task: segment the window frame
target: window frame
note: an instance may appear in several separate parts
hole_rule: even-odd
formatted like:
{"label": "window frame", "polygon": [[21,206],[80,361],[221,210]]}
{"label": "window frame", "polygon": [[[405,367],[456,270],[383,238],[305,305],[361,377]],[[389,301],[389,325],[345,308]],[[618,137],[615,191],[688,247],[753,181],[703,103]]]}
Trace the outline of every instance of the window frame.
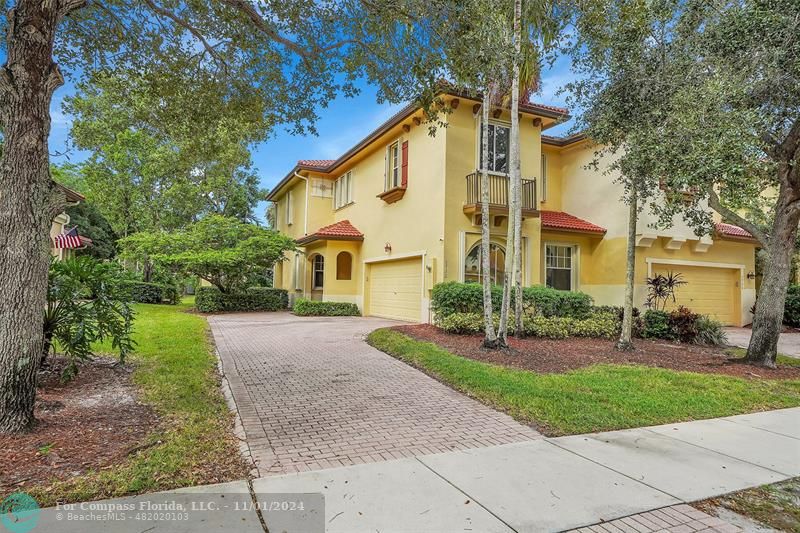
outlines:
{"label": "window frame", "polygon": [[579,266],[580,248],[578,244],[566,242],[549,241],[543,243],[543,281],[544,285],[553,288],[548,284],[547,277],[547,273],[549,268],[560,270],[567,270],[566,268],[548,266],[548,247],[566,248],[570,250],[570,265],[569,269],[570,273],[570,286],[569,291],[574,292],[579,290],[578,285],[579,275],[578,277]]}
{"label": "window frame", "polygon": [[[334,181],[333,202],[334,211],[340,209],[354,203],[353,195],[352,176],[352,170],[346,172]],[[342,191],[346,192],[344,201],[340,196],[342,196]]]}
{"label": "window frame", "polygon": [[[311,286],[312,290],[324,290],[324,272],[325,262],[323,254],[315,254],[312,260],[312,275]],[[322,282],[319,284],[317,284],[317,276],[318,272],[322,277]],[[321,264],[318,270],[318,258]]]}
{"label": "window frame", "polygon": [[[506,148],[506,165],[507,169],[505,172],[487,169],[487,173],[500,176],[509,176],[510,173],[508,169],[510,154],[510,131],[511,127],[510,122],[493,119],[489,119],[489,128],[495,127],[494,128],[500,127],[508,130],[508,144]],[[483,171],[481,137],[483,129],[482,128],[482,119],[478,117],[477,121],[476,144],[476,167],[479,171]],[[493,158],[493,164],[496,160],[496,152],[493,145],[489,151],[495,154]],[[493,138],[496,139],[496,133]]]}
{"label": "window frame", "polygon": [[[462,266],[462,278],[466,283],[467,279],[467,263],[468,259],[473,252],[477,249],[478,263],[478,270],[477,274],[478,278],[477,284],[482,282],[482,263],[480,255],[482,242],[480,240],[467,250],[464,256],[464,260]],[[502,244],[494,242],[490,242],[489,247],[490,258],[491,256],[493,247],[503,252],[503,268],[505,268],[505,260],[506,248]],[[492,275],[494,285],[495,284],[503,284],[503,279],[497,279],[497,263],[496,262],[495,271]]]}
{"label": "window frame", "polygon": [[[385,167],[385,176],[384,191],[388,191],[394,189],[402,187],[402,146],[404,139],[401,137],[387,144],[385,158],[386,162]],[[395,152],[393,155],[393,148],[395,148]]]}
{"label": "window frame", "polygon": [[289,189],[286,194],[286,222],[287,226],[291,226],[293,223],[293,211],[292,202],[293,198],[292,191],[293,190]]}

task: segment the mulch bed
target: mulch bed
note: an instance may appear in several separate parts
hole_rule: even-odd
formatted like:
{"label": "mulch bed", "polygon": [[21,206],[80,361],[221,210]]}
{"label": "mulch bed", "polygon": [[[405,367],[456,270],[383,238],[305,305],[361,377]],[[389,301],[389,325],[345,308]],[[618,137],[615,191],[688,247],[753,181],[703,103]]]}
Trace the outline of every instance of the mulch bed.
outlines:
{"label": "mulch bed", "polygon": [[455,335],[446,333],[430,324],[399,326],[392,328],[416,339],[434,343],[455,354],[479,361],[543,373],[560,373],[597,364],[636,364],[692,372],[729,375],[743,378],[788,379],[800,378],[800,368],[780,367],[776,369],[757,367],[732,360],[719,348],[641,339],[635,340],[636,351],[630,352],[618,352],[614,347],[614,341],[604,339],[584,338],[571,338],[560,340],[539,338],[509,339],[509,349],[504,351],[481,349],[482,335]]}
{"label": "mulch bed", "polygon": [[20,435],[0,435],[0,494],[21,490],[29,486],[40,485],[82,474],[92,469],[100,469],[119,462],[138,450],[145,436],[157,427],[158,419],[152,409],[138,401],[136,389],[131,381],[132,368],[127,365],[114,365],[114,360],[99,358],[82,365],[76,379],[61,384],[60,377],[65,361],[57,359],[40,373],[35,412],[37,423],[31,431]]}

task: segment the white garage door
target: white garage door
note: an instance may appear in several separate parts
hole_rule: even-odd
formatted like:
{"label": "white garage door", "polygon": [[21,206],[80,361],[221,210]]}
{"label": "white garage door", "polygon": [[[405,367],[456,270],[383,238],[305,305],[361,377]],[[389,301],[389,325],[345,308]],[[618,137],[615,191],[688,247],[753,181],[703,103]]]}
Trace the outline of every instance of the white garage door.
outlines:
{"label": "white garage door", "polygon": [[373,263],[369,265],[368,278],[368,315],[416,322],[420,322],[422,291],[422,257],[416,257],[408,259]]}
{"label": "white garage door", "polygon": [[667,304],[667,311],[681,305],[696,313],[710,315],[726,325],[738,325],[739,319],[739,312],[737,308],[737,294],[740,290],[738,283],[740,275],[740,270],[711,267],[653,264],[653,276],[660,273],[665,275],[670,271],[681,274],[686,284],[678,287],[675,291],[676,302]]}

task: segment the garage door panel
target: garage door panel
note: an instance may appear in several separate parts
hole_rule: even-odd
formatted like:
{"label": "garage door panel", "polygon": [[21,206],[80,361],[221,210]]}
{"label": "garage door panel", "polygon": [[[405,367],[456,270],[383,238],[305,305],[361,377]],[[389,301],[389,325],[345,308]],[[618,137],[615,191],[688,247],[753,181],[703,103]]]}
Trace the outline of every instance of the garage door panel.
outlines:
{"label": "garage door panel", "polygon": [[369,281],[369,315],[419,322],[421,313],[422,269],[421,257],[416,257],[411,259],[374,263],[370,266]]}
{"label": "garage door panel", "polygon": [[680,273],[685,284],[675,289],[675,302],[669,301],[666,306],[667,310],[675,309],[681,305],[696,313],[708,315],[713,317],[726,325],[738,325],[737,291],[739,291],[738,282],[739,270],[711,267],[653,264],[653,275],[673,273]]}

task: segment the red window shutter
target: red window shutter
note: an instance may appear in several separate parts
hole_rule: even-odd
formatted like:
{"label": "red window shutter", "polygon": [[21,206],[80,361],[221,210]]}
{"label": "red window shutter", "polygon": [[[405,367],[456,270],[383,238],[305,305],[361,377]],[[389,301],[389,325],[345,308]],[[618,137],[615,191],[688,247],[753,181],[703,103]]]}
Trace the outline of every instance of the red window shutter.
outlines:
{"label": "red window shutter", "polygon": [[404,141],[402,144],[401,174],[401,187],[407,187],[408,179],[408,141]]}

